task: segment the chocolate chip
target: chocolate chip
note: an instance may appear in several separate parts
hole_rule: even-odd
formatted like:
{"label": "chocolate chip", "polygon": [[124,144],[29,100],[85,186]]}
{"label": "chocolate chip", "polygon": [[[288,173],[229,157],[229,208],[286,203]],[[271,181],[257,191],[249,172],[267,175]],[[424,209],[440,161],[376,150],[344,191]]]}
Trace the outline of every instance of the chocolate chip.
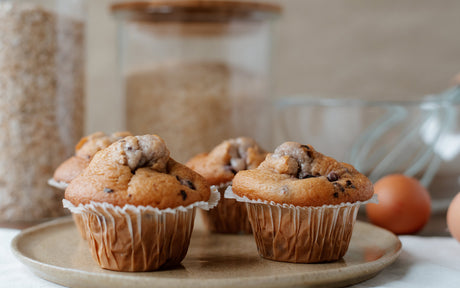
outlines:
{"label": "chocolate chip", "polygon": [[330,172],[327,176],[328,181],[332,182],[337,181],[339,177],[338,176],[335,172]]}
{"label": "chocolate chip", "polygon": [[187,197],[187,195],[185,191],[186,190],[180,190],[180,194],[182,197],[183,201],[185,201]]}
{"label": "chocolate chip", "polygon": [[238,173],[237,172],[231,165],[226,165],[225,164],[224,169],[229,171],[233,173],[234,174]]}
{"label": "chocolate chip", "polygon": [[336,198],[340,197],[339,196],[339,193],[337,192],[336,192],[332,195]]}
{"label": "chocolate chip", "polygon": [[307,150],[309,151],[306,151],[306,153],[309,158],[313,158],[313,152],[311,150]]}
{"label": "chocolate chip", "polygon": [[128,194],[128,197],[132,197],[132,194]]}
{"label": "chocolate chip", "polygon": [[115,191],[112,189],[108,188],[104,188],[104,190],[102,190],[106,193],[112,193]]}
{"label": "chocolate chip", "polygon": [[310,147],[307,145],[301,145],[301,147],[305,149],[310,150]]}
{"label": "chocolate chip", "polygon": [[192,181],[191,181],[187,179],[181,179],[177,174],[176,177],[177,181],[179,181],[181,185],[186,186],[191,189],[194,190],[196,190],[196,188]]}
{"label": "chocolate chip", "polygon": [[196,188],[193,183],[189,180],[185,179],[183,179],[180,181],[181,185],[182,185],[186,186],[193,190],[196,190]]}
{"label": "chocolate chip", "polygon": [[352,188],[355,189],[356,188],[349,179],[348,181],[347,179],[346,184],[348,188]]}
{"label": "chocolate chip", "polygon": [[297,178],[301,179],[316,178],[316,176],[309,174],[305,175],[301,175],[299,174]]}
{"label": "chocolate chip", "polygon": [[133,147],[129,146],[125,149],[127,149],[127,151],[132,151],[133,149]]}

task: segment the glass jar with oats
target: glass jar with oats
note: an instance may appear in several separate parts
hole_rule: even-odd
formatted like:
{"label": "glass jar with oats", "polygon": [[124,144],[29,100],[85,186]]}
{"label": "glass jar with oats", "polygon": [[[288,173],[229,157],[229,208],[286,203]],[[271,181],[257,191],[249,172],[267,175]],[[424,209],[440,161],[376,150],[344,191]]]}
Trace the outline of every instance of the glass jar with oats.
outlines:
{"label": "glass jar with oats", "polygon": [[241,136],[250,136],[269,149],[271,145],[271,115],[270,111],[271,71],[274,24],[281,11],[279,6],[272,4],[236,1],[150,1],[146,2],[126,2],[114,4],[111,8],[117,22],[118,29],[120,72],[126,129],[135,134],[155,133],[164,138],[170,148],[172,157],[183,163],[196,154],[208,151],[225,139]]}
{"label": "glass jar with oats", "polygon": [[53,174],[55,168],[74,152],[74,146],[83,135],[84,97],[85,86],[84,59],[84,26],[84,0],[0,0],[0,184],[0,224],[29,223],[64,214],[62,203],[63,194],[48,185],[47,181]]}

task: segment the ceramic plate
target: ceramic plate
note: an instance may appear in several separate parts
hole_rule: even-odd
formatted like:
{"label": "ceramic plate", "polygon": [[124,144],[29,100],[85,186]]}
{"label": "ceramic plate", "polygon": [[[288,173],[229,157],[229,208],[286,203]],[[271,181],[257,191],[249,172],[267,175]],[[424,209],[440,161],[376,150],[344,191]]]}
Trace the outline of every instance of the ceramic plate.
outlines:
{"label": "ceramic plate", "polygon": [[367,223],[357,221],[347,254],[338,262],[319,264],[296,264],[279,262],[262,259],[258,255],[253,235],[232,235],[212,234],[205,232],[201,223],[197,223],[191,241],[189,251],[181,266],[171,270],[139,273],[116,272],[101,269],[93,260],[86,242],[81,239],[71,218],[63,218],[25,230],[16,236],[12,242],[12,248],[15,255],[38,276],[50,281],[69,287],[187,287],[291,287],[295,286],[312,287],[318,286],[341,287],[360,282],[370,278],[395,261],[401,252],[401,243],[395,235],[387,231]]}

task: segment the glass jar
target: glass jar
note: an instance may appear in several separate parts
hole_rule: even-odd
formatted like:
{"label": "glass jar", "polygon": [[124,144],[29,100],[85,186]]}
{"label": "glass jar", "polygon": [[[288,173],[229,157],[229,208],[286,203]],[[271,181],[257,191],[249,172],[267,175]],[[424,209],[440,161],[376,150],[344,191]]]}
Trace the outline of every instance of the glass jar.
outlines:
{"label": "glass jar", "polygon": [[251,136],[267,149],[271,148],[271,134],[269,105],[271,78],[272,48],[274,21],[280,15],[281,9],[278,5],[232,1],[152,1],[150,2],[127,2],[114,4],[111,9],[116,18],[118,29],[120,72],[123,95],[126,129],[135,134],[155,133],[164,138],[170,148],[172,157],[181,162],[185,161],[196,154],[208,151],[224,139],[240,136]]}
{"label": "glass jar", "polygon": [[446,235],[446,211],[453,198],[460,190],[460,86],[456,86],[438,94],[409,100],[369,100],[350,98],[327,98],[313,97],[309,94],[283,98],[275,102],[275,114],[277,118],[275,133],[278,140],[289,139],[317,147],[322,153],[351,164],[374,182],[390,174],[404,174],[417,179],[429,191],[431,198],[431,218],[421,235]]}
{"label": "glass jar", "polygon": [[33,0],[28,1],[0,0],[0,147],[0,222],[5,223],[35,221],[64,214],[61,201],[64,193],[48,186],[47,181],[53,174],[55,168],[74,152],[74,146],[82,136],[84,123],[85,65],[84,0]]}

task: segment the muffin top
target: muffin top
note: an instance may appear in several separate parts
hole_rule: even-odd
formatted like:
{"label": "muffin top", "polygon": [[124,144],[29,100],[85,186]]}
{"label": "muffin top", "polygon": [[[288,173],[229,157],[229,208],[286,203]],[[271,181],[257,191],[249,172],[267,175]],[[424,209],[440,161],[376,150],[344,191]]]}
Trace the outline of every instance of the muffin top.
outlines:
{"label": "muffin top", "polygon": [[358,172],[352,165],[339,162],[318,152],[310,145],[304,145],[294,142],[286,142],[276,148],[275,153],[270,153],[257,169],[238,172],[233,180],[232,189],[233,193],[241,197],[245,196],[252,200],[264,200],[271,201],[281,204],[291,204],[297,206],[311,206],[334,205],[349,202],[364,201],[370,199],[373,194],[373,186],[371,181],[364,175]]}
{"label": "muffin top", "polygon": [[60,182],[68,183],[81,173],[88,165],[90,161],[97,152],[107,147],[114,142],[127,136],[131,136],[132,134],[128,132],[118,132],[108,135],[102,132],[96,132],[81,139],[75,148],[75,155],[69,158],[60,165],[55,171],[53,177],[54,180]]}
{"label": "muffin top", "polygon": [[129,136],[117,141],[108,147],[100,151],[95,155],[86,169],[70,183],[65,193],[65,199],[69,200],[73,205],[88,204],[92,201],[109,203],[121,207],[127,204],[138,206],[151,206],[159,209],[174,208],[180,206],[186,206],[198,201],[208,201],[210,196],[210,188],[205,179],[200,175],[189,168],[175,161],[169,157],[169,152],[163,140],[156,135],[145,135],[143,136]]}
{"label": "muffin top", "polygon": [[204,176],[209,184],[214,185],[230,182],[238,171],[256,168],[264,159],[267,153],[262,149],[258,145],[253,139],[245,137],[240,137],[238,138],[226,140],[217,146],[210,152],[197,155],[191,159],[186,164],[187,166]]}

